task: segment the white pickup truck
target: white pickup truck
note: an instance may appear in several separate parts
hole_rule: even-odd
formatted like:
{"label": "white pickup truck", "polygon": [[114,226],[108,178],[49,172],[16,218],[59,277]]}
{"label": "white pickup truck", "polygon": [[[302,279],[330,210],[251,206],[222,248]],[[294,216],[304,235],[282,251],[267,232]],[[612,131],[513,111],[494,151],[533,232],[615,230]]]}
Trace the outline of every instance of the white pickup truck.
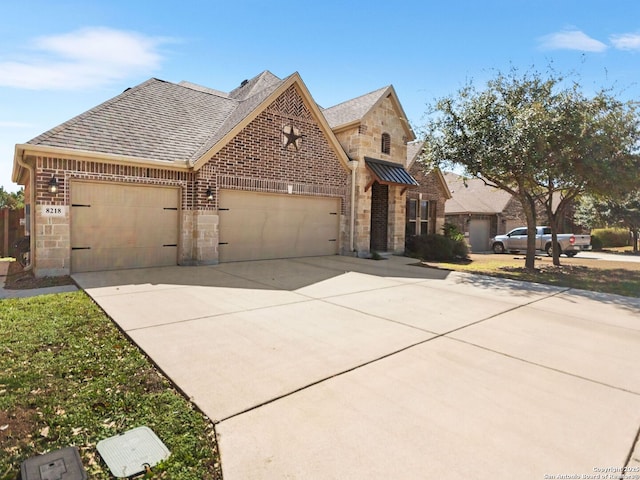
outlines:
{"label": "white pickup truck", "polygon": [[[496,253],[514,252],[527,251],[527,227],[520,227],[510,231],[505,235],[499,235],[491,239],[492,250]],[[558,234],[557,239],[560,249],[560,253],[572,257],[581,251],[587,251],[592,249],[590,235]],[[550,227],[542,226],[536,228],[536,250],[544,251],[550,256],[553,254],[552,249],[552,239]]]}

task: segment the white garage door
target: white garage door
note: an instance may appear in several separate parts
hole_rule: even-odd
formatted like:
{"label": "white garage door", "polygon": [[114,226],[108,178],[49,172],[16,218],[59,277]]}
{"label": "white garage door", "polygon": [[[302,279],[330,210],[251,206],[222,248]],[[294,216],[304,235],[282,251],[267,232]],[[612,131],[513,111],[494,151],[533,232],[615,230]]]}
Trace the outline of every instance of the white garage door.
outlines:
{"label": "white garage door", "polygon": [[82,272],[173,265],[177,265],[177,257],[180,193],[179,188],[105,183],[72,182],[71,187],[71,272]]}
{"label": "white garage door", "polygon": [[282,195],[234,190],[220,190],[219,225],[220,238],[219,253],[220,262],[263,259],[285,258],[336,254],[338,250],[338,242],[340,214],[340,199],[336,198]]}
{"label": "white garage door", "polygon": [[474,252],[479,252],[488,251],[490,248],[489,244],[490,240],[490,221],[481,219],[472,219],[469,224],[469,241],[471,245],[471,250]]}

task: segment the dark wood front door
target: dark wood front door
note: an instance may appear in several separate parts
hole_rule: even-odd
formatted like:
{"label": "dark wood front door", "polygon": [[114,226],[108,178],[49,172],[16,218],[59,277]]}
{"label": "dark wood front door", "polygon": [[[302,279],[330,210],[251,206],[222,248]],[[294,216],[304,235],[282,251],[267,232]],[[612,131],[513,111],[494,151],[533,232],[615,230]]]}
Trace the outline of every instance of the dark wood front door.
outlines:
{"label": "dark wood front door", "polygon": [[388,248],[388,241],[387,237],[388,227],[388,185],[382,185],[375,181],[372,186],[371,209],[371,224],[370,247],[370,251],[385,252]]}

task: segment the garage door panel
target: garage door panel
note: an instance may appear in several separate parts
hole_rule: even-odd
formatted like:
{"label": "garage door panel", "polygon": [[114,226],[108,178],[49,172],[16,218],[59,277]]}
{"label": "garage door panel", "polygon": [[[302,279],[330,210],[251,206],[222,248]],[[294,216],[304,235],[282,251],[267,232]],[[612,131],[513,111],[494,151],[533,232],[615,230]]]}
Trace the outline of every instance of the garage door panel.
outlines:
{"label": "garage door panel", "polygon": [[338,250],[339,215],[340,199],[325,197],[311,197],[269,194],[254,192],[223,190],[220,196],[220,261],[248,260],[336,254]]}
{"label": "garage door panel", "polygon": [[71,216],[72,272],[90,271],[172,265],[177,264],[177,251],[179,224],[179,203],[180,197],[178,188],[139,186],[139,185],[73,182],[71,189],[72,212]]}

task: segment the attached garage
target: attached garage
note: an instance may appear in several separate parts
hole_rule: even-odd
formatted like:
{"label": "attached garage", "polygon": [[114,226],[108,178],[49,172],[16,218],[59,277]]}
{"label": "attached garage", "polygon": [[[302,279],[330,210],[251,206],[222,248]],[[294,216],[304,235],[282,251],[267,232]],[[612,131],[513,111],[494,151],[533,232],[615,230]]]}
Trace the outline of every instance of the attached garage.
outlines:
{"label": "attached garage", "polygon": [[80,272],[176,265],[178,256],[180,189],[176,187],[147,186],[111,183],[99,183],[72,181],[70,190],[71,210],[70,216],[71,252],[71,272]]}
{"label": "attached garage", "polygon": [[327,255],[337,254],[339,245],[340,205],[340,198],[274,194],[236,190],[221,190],[219,206],[219,262]]}
{"label": "attached garage", "polygon": [[472,219],[469,223],[469,242],[471,245],[472,252],[478,252],[489,251],[490,247],[489,243],[490,239],[490,219]]}

